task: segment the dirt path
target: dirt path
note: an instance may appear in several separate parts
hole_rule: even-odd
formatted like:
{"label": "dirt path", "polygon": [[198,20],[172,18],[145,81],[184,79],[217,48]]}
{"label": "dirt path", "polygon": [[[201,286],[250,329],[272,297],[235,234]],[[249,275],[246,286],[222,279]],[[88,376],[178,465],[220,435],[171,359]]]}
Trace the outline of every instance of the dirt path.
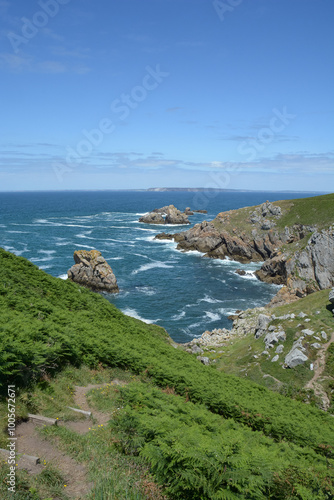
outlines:
{"label": "dirt path", "polygon": [[[93,482],[88,482],[87,477],[87,471],[84,465],[77,462],[65,453],[59,450],[56,445],[47,440],[42,438],[38,433],[35,424],[29,421],[21,424],[17,427],[17,453],[23,453],[27,455],[39,457],[41,463],[36,465],[22,457],[18,462],[18,468],[26,470],[29,474],[39,474],[44,469],[44,460],[48,464],[54,465],[61,473],[65,479],[64,486],[66,483],[66,494],[72,499],[79,500],[87,494],[93,486]],[[108,384],[93,384],[84,387],[80,386],[75,386],[74,403],[73,407],[87,411],[91,411],[94,419],[99,424],[104,424],[110,419],[110,415],[91,408],[88,403],[86,396],[91,389],[98,389]],[[84,420],[65,422],[58,423],[80,434],[86,433],[92,425],[92,420],[88,418]],[[121,385],[122,383],[117,380],[112,380],[113,385]]]}
{"label": "dirt path", "polygon": [[331,339],[325,345],[324,343],[322,347],[319,351],[319,354],[314,364],[314,374],[311,380],[305,385],[304,389],[313,389],[316,396],[322,399],[322,407],[326,412],[330,405],[329,399],[326,393],[321,385],[318,381],[322,374],[325,368],[326,362],[326,354],[329,347],[334,341],[334,333],[332,333]]}

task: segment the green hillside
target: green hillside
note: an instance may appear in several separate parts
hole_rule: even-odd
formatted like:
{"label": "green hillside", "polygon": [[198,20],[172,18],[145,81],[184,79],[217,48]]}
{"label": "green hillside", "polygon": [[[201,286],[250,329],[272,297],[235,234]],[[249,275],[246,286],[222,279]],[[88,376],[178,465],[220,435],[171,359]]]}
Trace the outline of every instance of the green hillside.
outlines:
{"label": "green hillside", "polygon": [[[119,446],[125,454],[141,455],[149,463],[157,481],[166,487],[170,498],[220,498],[332,498],[334,422],[331,416],[315,408],[284,397],[254,383],[203,365],[187,353],[175,348],[164,330],[154,325],[149,325],[124,315],[100,295],[91,292],[73,283],[51,277],[24,259],[0,249],[0,389],[5,397],[7,384],[15,384],[22,397],[37,386],[48,392],[53,376],[58,376],[67,366],[117,367],[129,370],[140,376],[141,385],[121,391],[124,409],[112,425],[120,431]],[[286,480],[293,485],[288,496],[280,496]],[[167,388],[172,393],[165,397],[160,388]],[[252,452],[244,445],[251,442]]]}

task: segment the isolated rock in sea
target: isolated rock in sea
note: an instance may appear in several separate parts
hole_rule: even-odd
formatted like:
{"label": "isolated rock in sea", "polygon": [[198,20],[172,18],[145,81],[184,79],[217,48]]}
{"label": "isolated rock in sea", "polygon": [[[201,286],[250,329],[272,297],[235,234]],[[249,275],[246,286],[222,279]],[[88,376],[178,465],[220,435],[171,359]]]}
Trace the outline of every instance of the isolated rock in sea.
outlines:
{"label": "isolated rock in sea", "polygon": [[154,212],[150,212],[141,217],[140,216],[139,222],[141,222],[151,224],[164,224],[165,222],[163,216],[159,213]]}
{"label": "isolated rock in sea", "polygon": [[241,275],[239,276],[244,276],[246,275],[246,271],[241,269],[237,269],[236,268],[235,273]]}
{"label": "isolated rock in sea", "polygon": [[186,214],[182,213],[175,206],[171,205],[167,208],[165,220],[165,224],[190,224],[190,222]]}
{"label": "isolated rock in sea", "polygon": [[95,291],[103,291],[111,293],[115,293],[119,292],[116,278],[111,268],[99,251],[95,250],[88,251],[86,250],[79,250],[74,252],[74,258],[75,264],[68,271],[68,278],[77,283]]}
{"label": "isolated rock in sea", "polygon": [[[174,205],[170,205],[158,209],[154,209],[153,211],[146,214],[139,219],[139,222],[147,223],[152,224],[190,224],[189,220],[186,214],[177,209]],[[165,218],[162,216],[165,215]]]}

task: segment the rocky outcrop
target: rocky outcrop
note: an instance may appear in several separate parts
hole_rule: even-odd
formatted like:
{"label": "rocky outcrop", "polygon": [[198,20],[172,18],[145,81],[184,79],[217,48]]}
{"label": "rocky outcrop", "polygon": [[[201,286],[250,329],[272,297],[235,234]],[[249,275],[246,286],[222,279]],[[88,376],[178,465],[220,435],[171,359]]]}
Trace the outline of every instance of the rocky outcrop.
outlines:
{"label": "rocky outcrop", "polygon": [[[334,285],[334,226],[318,231],[315,226],[299,224],[283,228],[277,227],[277,222],[283,215],[280,205],[266,202],[254,209],[247,207],[243,209],[220,213],[213,222],[204,221],[188,230],[173,235],[174,241],[178,243],[177,248],[183,251],[197,250],[207,257],[223,259],[229,258],[242,263],[264,261],[263,265],[255,274],[258,279],[270,283],[284,286],[269,305],[276,305],[292,301],[318,290],[329,288]],[[163,240],[163,234],[156,237]]]}
{"label": "rocky outcrop", "polygon": [[[181,211],[177,209],[174,205],[170,205],[158,209],[154,209],[153,211],[146,214],[139,219],[139,222],[147,223],[152,224],[173,224],[171,225],[191,224],[186,213],[181,213]],[[190,210],[189,208],[185,210]],[[165,218],[162,216],[165,215]]]}
{"label": "rocky outcrop", "polygon": [[281,284],[285,284],[289,292],[299,297],[303,297],[315,291],[329,288],[334,285],[334,228],[332,227],[327,230],[316,231],[311,235],[304,249],[298,250],[291,255],[286,251],[264,262],[261,269],[255,273],[261,280],[273,283]]}
{"label": "rocky outcrop", "polygon": [[163,217],[160,213],[152,212],[150,212],[141,217],[140,216],[139,222],[141,222],[149,224],[165,224],[165,221]]}
{"label": "rocky outcrop", "polygon": [[329,293],[329,300],[333,305],[334,303],[334,286]]}
{"label": "rocky outcrop", "polygon": [[114,293],[120,292],[119,291],[116,278],[111,268],[99,251],[95,250],[88,251],[84,250],[79,250],[74,252],[74,258],[75,264],[68,271],[68,278],[77,283],[95,291]]}

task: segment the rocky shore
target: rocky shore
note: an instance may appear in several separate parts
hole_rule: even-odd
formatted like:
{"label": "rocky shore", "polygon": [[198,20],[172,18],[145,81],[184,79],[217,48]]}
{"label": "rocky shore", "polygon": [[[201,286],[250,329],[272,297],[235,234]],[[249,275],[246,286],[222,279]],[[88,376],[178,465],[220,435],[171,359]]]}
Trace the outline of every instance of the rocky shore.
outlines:
{"label": "rocky shore", "polygon": [[282,202],[269,203],[268,201],[257,207],[248,207],[221,213],[212,221],[204,221],[181,233],[172,234],[164,233],[157,235],[156,239],[173,239],[177,244],[178,249],[184,251],[196,250],[203,253],[205,257],[223,259],[230,258],[241,263],[254,262],[263,262],[261,269],[256,272],[258,279],[270,283],[284,285],[270,305],[275,305],[293,301],[310,293],[328,288],[334,285],[334,226],[332,225],[324,229],[318,228],[317,224],[303,224],[295,222],[291,225],[282,225],[280,219],[289,212]]}

